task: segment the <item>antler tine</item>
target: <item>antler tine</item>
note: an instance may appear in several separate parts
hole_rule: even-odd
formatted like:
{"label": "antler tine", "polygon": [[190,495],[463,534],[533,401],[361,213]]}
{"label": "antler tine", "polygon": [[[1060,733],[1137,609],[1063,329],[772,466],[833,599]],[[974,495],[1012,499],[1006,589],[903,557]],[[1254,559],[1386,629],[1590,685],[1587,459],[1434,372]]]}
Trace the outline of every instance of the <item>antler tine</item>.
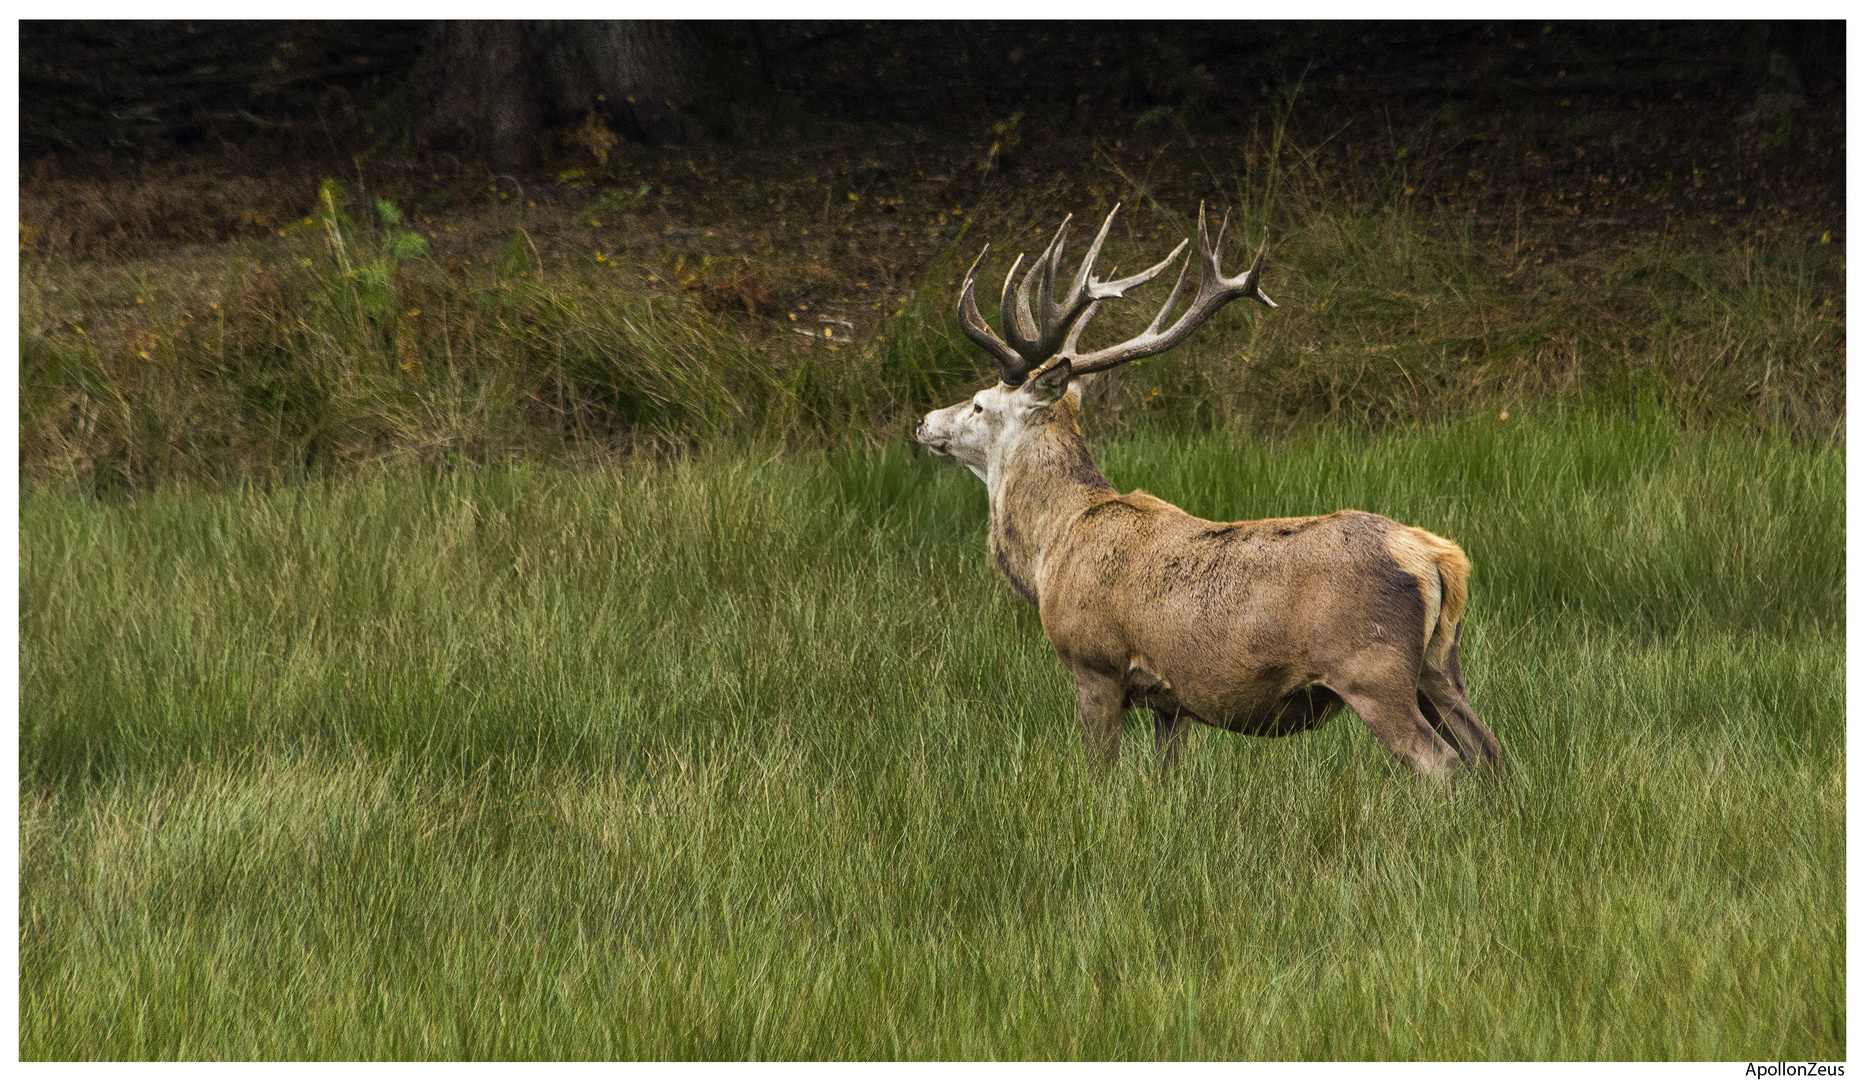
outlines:
{"label": "antler tine", "polygon": [[[1112,221],[1120,206],[1116,204],[1088,250],[1063,300],[1058,304],[1053,298],[1053,274],[1045,274],[1039,335],[1035,354],[1045,359],[1056,354],[1059,346],[1066,349],[1065,340],[1073,340],[1069,333],[1077,325],[1084,311],[1098,298],[1089,294],[1096,285],[1091,276],[1093,265],[1111,228]],[[1050,265],[1053,271],[1059,273],[1062,260],[1063,235],[1060,231],[1050,254]]]}
{"label": "antler tine", "polygon": [[[1112,220],[1119,209],[1117,204],[1108,216],[1083,261],[1066,296],[1059,304],[1054,297],[1054,282],[1061,265],[1070,218],[1066,219],[1047,249],[1026,274],[1018,288],[1019,323],[1013,326],[1006,314],[1005,331],[1010,343],[1037,366],[1058,354],[1086,308],[1096,301],[1121,296],[1125,291],[1149,280],[1164,270],[1179,253],[1177,249],[1160,264],[1138,274],[1113,282],[1096,282],[1092,276],[1092,267],[1111,229]],[[1041,280],[1037,311],[1032,326],[1028,295],[1041,270]]]}
{"label": "antler tine", "polygon": [[[1016,313],[1014,323],[1008,307],[1004,316],[1006,336],[1012,345],[1036,366],[1053,353],[1058,335],[1054,328],[1057,310],[1053,297],[1055,275],[1060,262],[1068,226],[1072,218],[1069,214],[1065,219],[1051,242],[1032,264],[1018,285]],[[1040,293],[1034,313],[1031,307],[1031,290],[1040,280]]]}
{"label": "antler tine", "polygon": [[1017,288],[1015,315],[1013,322],[1012,309],[1007,306],[1002,310],[1006,337],[1015,348],[1027,358],[1034,357],[1034,362],[1039,363],[1042,357],[1038,349],[1041,334],[1032,312],[1030,295],[1033,283],[1047,263],[1047,252],[1035,259],[1029,270],[1025,272]]}
{"label": "antler tine", "polygon": [[1011,299],[1013,284],[1017,270],[1020,266],[1023,256],[1020,252],[1007,272],[1000,298],[1000,319],[1004,324],[1007,333],[1013,332]]}
{"label": "antler tine", "polygon": [[1220,227],[1216,243],[1210,239],[1204,207],[1201,203],[1198,221],[1198,233],[1203,264],[1198,287],[1191,301],[1170,327],[1162,332],[1159,328],[1181,293],[1188,261],[1172,294],[1146,331],[1126,342],[1082,356],[1069,355],[1074,370],[1079,376],[1105,370],[1122,363],[1163,352],[1179,344],[1218,309],[1233,299],[1248,297],[1270,306],[1274,305],[1259,287],[1267,240],[1249,271],[1237,278],[1224,278],[1221,269],[1222,240],[1227,226],[1227,215]]}
{"label": "antler tine", "polygon": [[[1221,221],[1215,242],[1209,245],[1206,250],[1206,254],[1212,261],[1214,265],[1221,255],[1224,237],[1227,231],[1228,223],[1228,210]],[[1205,226],[1205,205],[1201,202],[1199,213],[1200,234],[1202,243],[1206,231]]]}
{"label": "antler tine", "polygon": [[1111,282],[1095,283],[1090,281],[1087,293],[1094,300],[1108,299],[1122,296],[1126,290],[1148,282],[1165,270],[1185,251],[1189,241],[1182,241],[1168,256],[1159,263],[1134,275]]}
{"label": "antler tine", "polygon": [[1112,222],[1120,207],[1117,202],[1106,218],[1100,231],[1091,245],[1071,285],[1068,296],[1062,306],[1065,311],[1074,313],[1077,307],[1085,298],[1092,302],[1086,295],[1092,281],[1091,274],[1092,267],[1111,229]]}
{"label": "antler tine", "polygon": [[1054,299],[1054,287],[1065,245],[1067,232],[1073,214],[1066,216],[1040,261],[1043,268],[1036,320],[1039,347],[1050,338],[1061,310]]}
{"label": "antler tine", "polygon": [[[1260,283],[1267,250],[1267,235],[1249,270],[1237,278],[1225,278],[1221,269],[1223,242],[1229,227],[1226,213],[1213,240],[1204,206],[1201,202],[1197,224],[1201,269],[1196,293],[1168,329],[1160,330],[1182,298],[1192,259],[1185,259],[1173,288],[1146,330],[1127,342],[1084,355],[1077,352],[1080,337],[1104,300],[1122,296],[1127,290],[1151,281],[1187,252],[1190,240],[1183,240],[1164,260],[1132,276],[1108,282],[1095,281],[1091,272],[1120,206],[1110,211],[1061,301],[1054,295],[1072,215],[1066,218],[1047,247],[1018,280],[1023,257],[1020,253],[1006,275],[1000,297],[1001,337],[983,320],[975,299],[975,276],[989,246],[966,272],[958,310],[964,331],[995,357],[1006,385],[1020,386],[1030,372],[1051,363],[1069,362],[1076,375],[1087,375],[1175,347],[1225,303],[1240,297],[1250,297],[1270,307],[1276,306],[1261,290]],[[1030,292],[1041,283],[1036,310],[1032,311]]]}
{"label": "antler tine", "polygon": [[1058,355],[1071,356],[1076,354],[1078,341],[1082,332],[1091,321],[1098,311],[1099,301],[1090,301],[1070,328],[1067,338]]}
{"label": "antler tine", "polygon": [[1249,271],[1244,275],[1244,285],[1250,290],[1247,295],[1273,309],[1278,306],[1261,290],[1260,283],[1267,250],[1268,235],[1266,235]]}
{"label": "antler tine", "polygon": [[987,244],[966,273],[959,302],[960,323],[967,335],[993,355],[1008,382],[1013,369],[1017,372],[1016,378],[1020,380],[1027,369],[1021,356],[993,332],[979,311],[975,296],[975,275],[989,250]]}
{"label": "antler tine", "polygon": [[1181,294],[1192,261],[1188,257],[1181,265],[1181,269],[1173,289],[1144,333],[1150,335],[1156,333],[1169,313],[1174,309]]}
{"label": "antler tine", "polygon": [[976,271],[988,254],[990,244],[986,243],[981,250],[980,253],[968,269],[965,278],[965,283],[968,287],[975,279]]}
{"label": "antler tine", "polygon": [[1022,329],[1015,313],[1016,309],[1013,305],[1013,288],[1016,278],[1016,274],[1024,257],[1021,252],[1006,274],[1000,300],[1000,319],[1006,339],[1021,353],[1026,351],[1019,340],[1029,336],[1024,333],[1019,333]]}

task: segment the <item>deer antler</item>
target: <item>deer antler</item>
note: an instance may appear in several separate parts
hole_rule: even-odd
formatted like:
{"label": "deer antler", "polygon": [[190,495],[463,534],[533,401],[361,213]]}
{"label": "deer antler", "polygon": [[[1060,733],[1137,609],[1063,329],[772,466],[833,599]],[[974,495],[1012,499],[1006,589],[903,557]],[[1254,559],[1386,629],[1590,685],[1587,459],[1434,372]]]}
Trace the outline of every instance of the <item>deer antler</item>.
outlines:
{"label": "deer antler", "polygon": [[1130,341],[1082,355],[1075,348],[1081,332],[1095,312],[1091,304],[1072,328],[1058,358],[1068,360],[1077,376],[1102,371],[1126,362],[1161,353],[1179,344],[1223,305],[1242,296],[1254,299],[1271,308],[1277,306],[1259,289],[1267,246],[1267,236],[1250,269],[1238,278],[1224,278],[1220,265],[1223,238],[1227,225],[1227,215],[1213,243],[1206,228],[1204,206],[1201,201],[1198,223],[1199,246],[1203,263],[1197,293],[1173,325],[1161,333],[1160,327],[1180,298],[1190,260],[1182,267],[1175,287],[1146,330]]}
{"label": "deer antler", "polygon": [[[1121,296],[1129,288],[1145,283],[1166,269],[1187,246],[1183,242],[1164,261],[1136,275],[1110,282],[1095,281],[1091,275],[1092,265],[1110,231],[1116,204],[1090,248],[1062,301],[1054,298],[1054,284],[1060,268],[1070,217],[1065,219],[1048,248],[1036,260],[1016,287],[1014,307],[1011,288],[1022,259],[1020,255],[1007,274],[999,303],[1005,336],[1000,338],[985,321],[976,305],[974,277],[988,250],[988,244],[966,273],[959,302],[960,323],[967,335],[990,352],[998,362],[1004,384],[1018,386],[1035,370],[1060,352],[1071,352],[1075,338],[1100,301]],[[1041,287],[1036,309],[1032,312],[1030,292],[1040,273]]]}

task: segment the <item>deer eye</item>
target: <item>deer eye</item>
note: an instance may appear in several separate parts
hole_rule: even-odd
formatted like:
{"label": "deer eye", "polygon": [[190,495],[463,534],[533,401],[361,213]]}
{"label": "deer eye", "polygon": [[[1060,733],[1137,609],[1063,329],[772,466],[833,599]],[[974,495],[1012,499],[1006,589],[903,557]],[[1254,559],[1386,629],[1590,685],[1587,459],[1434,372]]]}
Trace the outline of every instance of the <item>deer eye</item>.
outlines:
{"label": "deer eye", "polygon": [[983,411],[982,405],[980,404],[974,403],[974,415]]}

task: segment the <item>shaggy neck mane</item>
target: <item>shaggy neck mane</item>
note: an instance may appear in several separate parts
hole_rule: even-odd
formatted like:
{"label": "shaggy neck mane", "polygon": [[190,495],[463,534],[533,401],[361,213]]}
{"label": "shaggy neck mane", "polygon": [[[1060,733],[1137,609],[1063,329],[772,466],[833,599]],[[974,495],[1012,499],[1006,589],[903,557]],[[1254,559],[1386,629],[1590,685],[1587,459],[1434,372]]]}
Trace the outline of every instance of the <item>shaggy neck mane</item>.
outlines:
{"label": "shaggy neck mane", "polygon": [[1036,425],[991,461],[987,478],[991,510],[990,548],[996,567],[1017,593],[1032,603],[1039,603],[1038,576],[1042,551],[1062,536],[1071,521],[1086,507],[1112,494],[1113,490],[1088,453],[1071,400],[1056,404],[1050,421]]}

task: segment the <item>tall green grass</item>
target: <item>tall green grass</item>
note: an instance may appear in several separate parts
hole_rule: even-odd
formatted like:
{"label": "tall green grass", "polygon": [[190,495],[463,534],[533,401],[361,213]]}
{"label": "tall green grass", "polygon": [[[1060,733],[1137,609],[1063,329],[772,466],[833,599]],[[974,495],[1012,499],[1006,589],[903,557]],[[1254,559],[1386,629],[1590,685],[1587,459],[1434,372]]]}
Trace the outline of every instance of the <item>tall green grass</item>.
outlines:
{"label": "tall green grass", "polygon": [[1159,778],[1137,723],[1121,766],[1100,778],[1082,762],[1067,682],[1032,613],[993,578],[983,551],[984,494],[969,474],[893,447],[802,455],[719,449],[662,465],[402,469],[283,487],[167,488],[115,503],[50,488],[25,491],[21,516],[21,1055],[32,1058],[245,1057],[862,1057],[1829,1058],[1844,1057],[1843,457],[1804,443],[1683,429],[1663,418],[1549,413],[1371,435],[1317,433],[1284,441],[1140,429],[1098,453],[1111,478],[1224,519],[1362,507],[1454,536],[1477,565],[1463,650],[1472,699],[1512,756],[1508,782],[1429,790],[1396,767],[1351,716],[1286,741],[1197,733],[1178,773]]}

